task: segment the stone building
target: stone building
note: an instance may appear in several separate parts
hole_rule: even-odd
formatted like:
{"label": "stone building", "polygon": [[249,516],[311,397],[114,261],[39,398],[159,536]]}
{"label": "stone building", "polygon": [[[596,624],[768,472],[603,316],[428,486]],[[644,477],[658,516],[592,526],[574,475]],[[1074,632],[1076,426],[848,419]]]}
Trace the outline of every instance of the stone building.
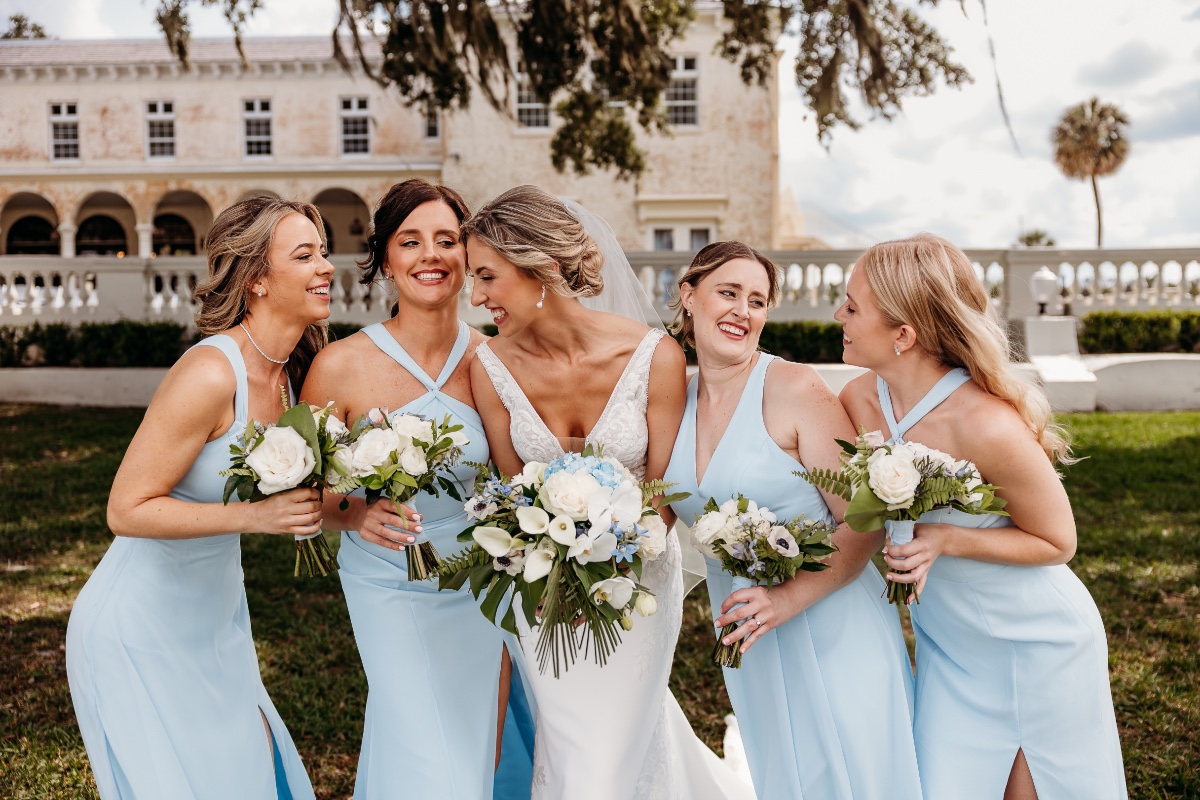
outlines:
{"label": "stone building", "polygon": [[142,258],[199,254],[215,213],[240,198],[259,192],[314,202],[323,211],[333,254],[353,254],[363,250],[374,204],[392,184],[413,176],[453,185],[475,206],[518,183],[533,183],[579,201],[609,219],[626,250],[691,250],[718,238],[738,238],[767,249],[778,246],[778,150],[776,85],[746,87],[736,67],[713,54],[722,23],[718,4],[702,4],[686,38],[674,45],[676,68],[665,101],[673,124],[670,136],[640,134],[650,170],[635,182],[622,182],[603,172],[583,177],[555,173],[548,154],[555,113],[517,86],[511,116],[498,113],[478,97],[469,110],[428,117],[356,69],[346,71],[334,59],[328,37],[251,39],[244,44],[249,64],[243,66],[230,40],[196,40],[191,47],[192,70],[183,69],[162,40],[5,41],[0,48],[0,255],[120,256]]}

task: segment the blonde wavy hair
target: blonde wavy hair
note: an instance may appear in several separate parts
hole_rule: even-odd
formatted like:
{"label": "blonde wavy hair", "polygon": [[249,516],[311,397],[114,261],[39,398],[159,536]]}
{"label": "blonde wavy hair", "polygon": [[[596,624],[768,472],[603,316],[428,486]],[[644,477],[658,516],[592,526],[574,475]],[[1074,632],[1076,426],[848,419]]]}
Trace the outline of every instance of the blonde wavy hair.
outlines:
{"label": "blonde wavy hair", "polygon": [[597,244],[561,201],[538,187],[524,185],[510,189],[483,206],[462,225],[460,235],[464,245],[473,237],[556,293],[568,297],[593,297],[603,290],[602,272],[604,257]]}
{"label": "blonde wavy hair", "polygon": [[910,325],[916,333],[918,347],[945,366],[966,368],[977,386],[1013,407],[1029,427],[1051,461],[1063,464],[1073,463],[1068,435],[1054,422],[1050,404],[1040,385],[1015,368],[1009,338],[970,259],[957,246],[935,235],[923,233],[910,238],[880,243],[870,248],[858,262],[889,325]]}
{"label": "blonde wavy hair", "polygon": [[[214,221],[207,238],[208,277],[197,284],[193,294],[201,305],[194,318],[198,329],[203,335],[215,335],[236,326],[246,316],[252,284],[265,278],[270,269],[268,258],[277,224],[290,214],[298,213],[312,220],[325,246],[324,225],[319,211],[314,205],[262,196],[241,201],[222,211]],[[323,321],[308,326],[290,356],[285,369],[294,387],[300,387],[316,354],[327,342],[327,323]]]}

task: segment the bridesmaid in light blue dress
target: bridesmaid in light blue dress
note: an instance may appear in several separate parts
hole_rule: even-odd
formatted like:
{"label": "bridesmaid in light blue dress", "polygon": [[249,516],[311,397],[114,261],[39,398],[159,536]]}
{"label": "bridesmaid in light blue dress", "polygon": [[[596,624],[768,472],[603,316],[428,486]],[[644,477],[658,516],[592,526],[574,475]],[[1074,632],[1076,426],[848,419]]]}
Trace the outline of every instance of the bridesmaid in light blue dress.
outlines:
{"label": "bridesmaid in light blue dress", "polygon": [[874,370],[849,384],[841,395],[856,425],[882,432],[887,439],[913,441],[976,463],[985,482],[1000,486],[1010,517],[939,510],[921,517],[911,544],[886,548],[890,579],[917,585],[921,602],[909,605],[917,641],[915,739],[925,800],[969,798],[1124,800],[1126,787],[1109,681],[1105,630],[1093,599],[1066,563],[1074,553],[1076,537],[1070,505],[1053,465],[1070,458],[1065,439],[1051,423],[1050,409],[1040,388],[1017,375],[1009,364],[1006,338],[969,260],[956,246],[935,237],[923,235],[870,248],[852,272],[846,302],[835,316],[844,323],[845,361]]}
{"label": "bridesmaid in light blue dress", "polygon": [[[773,800],[919,800],[921,793],[912,736],[912,672],[896,613],[881,596],[885,583],[868,559],[882,543],[882,535],[856,533],[842,526],[833,538],[839,548],[826,571],[805,574],[768,592],[762,587],[733,591],[732,580],[716,560],[706,555],[708,589],[718,628],[736,619],[747,619],[737,636],[744,637],[742,667],[723,670],[758,798]],[[695,342],[700,371],[689,383],[685,413],[665,479],[692,496],[671,506],[684,523],[693,523],[710,497],[721,503],[740,493],[784,519],[800,516],[828,521],[835,519],[820,491],[792,473],[808,467],[836,467],[839,448],[832,440],[854,435],[846,415],[823,381],[809,368],[756,352],[760,332],[778,292],[774,265],[754,250],[737,242],[722,242],[701,250],[680,283],[683,334]],[[835,497],[830,500],[840,515],[846,503]]]}
{"label": "bridesmaid in light blue dress", "polygon": [[290,536],[320,531],[321,510],[316,489],[299,489],[278,493],[259,503],[221,503],[231,446],[250,419],[273,421],[281,414],[280,388],[299,378],[326,336],[317,323],[329,315],[327,288],[334,270],[324,257],[320,214],[313,206],[255,197],[219,214],[208,237],[210,277],[195,292],[202,301],[197,326],[210,336],[188,351],[169,372],[154,397],[115,478],[108,508],[108,524],[117,536],[75,602],[67,629],[67,672],[75,710],[100,795],[105,800],[244,798],[248,800],[302,800],[315,797],[297,750],[263,686],[252,636],[240,556],[240,531],[259,531]]}
{"label": "bridesmaid in light blue dress", "polygon": [[[358,492],[345,512],[338,508],[341,496],[326,497],[326,522],[344,528],[339,556],[340,575],[369,689],[355,791],[356,800],[382,800],[399,797],[475,800],[528,796],[532,769],[530,718],[520,694],[512,698],[518,711],[506,718],[505,754],[497,771],[499,681],[506,634],[484,617],[470,592],[438,592],[436,580],[409,580],[404,549],[419,534],[447,558],[466,547],[455,538],[469,524],[463,502],[443,492],[440,497],[418,494],[406,513],[420,518],[407,525],[385,497],[368,507]],[[378,207],[362,280],[391,279],[400,297],[391,319],[331,345],[316,359],[302,394],[305,400],[322,405],[332,400],[347,425],[376,406],[439,420],[449,414],[468,438],[462,461],[481,463],[489,459],[487,440],[472,401],[469,372],[475,348],[485,337],[457,319],[458,296],[466,275],[458,230],[467,207],[453,190],[413,179],[394,186]],[[463,462],[451,472],[463,498],[470,497],[476,470]]]}

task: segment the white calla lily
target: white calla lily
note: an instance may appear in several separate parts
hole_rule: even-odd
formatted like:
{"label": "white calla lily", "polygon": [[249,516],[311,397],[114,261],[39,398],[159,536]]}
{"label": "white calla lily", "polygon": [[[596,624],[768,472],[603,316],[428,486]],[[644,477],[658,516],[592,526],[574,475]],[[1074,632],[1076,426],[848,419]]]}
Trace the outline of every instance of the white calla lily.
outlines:
{"label": "white calla lily", "polygon": [[545,539],[526,554],[523,576],[526,582],[532,583],[548,575],[553,567],[556,557],[556,553],[552,546],[542,546]]}
{"label": "white calla lily", "polygon": [[525,543],[513,537],[508,531],[492,526],[477,526],[472,534],[473,539],[487,552],[494,557],[504,556],[512,550],[524,549]]}
{"label": "white calla lily", "polygon": [[550,524],[550,516],[543,508],[532,506],[524,506],[516,508],[516,515],[521,530],[527,533],[537,535],[547,532]]}
{"label": "white calla lily", "polygon": [[560,544],[571,546],[575,545],[577,539],[575,522],[569,517],[565,515],[558,515],[551,520],[548,527],[548,533],[551,539]]}

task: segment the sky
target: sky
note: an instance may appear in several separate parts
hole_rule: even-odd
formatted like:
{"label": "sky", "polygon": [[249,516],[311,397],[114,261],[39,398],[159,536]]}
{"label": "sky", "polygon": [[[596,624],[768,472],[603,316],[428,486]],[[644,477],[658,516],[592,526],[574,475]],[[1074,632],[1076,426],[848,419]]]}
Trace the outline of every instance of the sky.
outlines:
{"label": "sky", "polygon": [[[821,146],[793,78],[796,40],[784,37],[780,67],[780,182],[811,215],[813,232],[840,246],[856,246],[927,230],[967,247],[1005,247],[1023,230],[1043,228],[1064,248],[1095,245],[1095,207],[1089,183],[1067,180],[1054,166],[1050,134],[1062,111],[1095,95],[1123,109],[1129,118],[1130,155],[1118,173],[1100,180],[1106,247],[1200,246],[1200,2],[1193,0],[1008,0],[986,4],[1004,95],[1020,149],[1017,154],[1002,123],[980,0],[944,1],[935,10],[922,5],[917,13],[938,29],[976,81],[958,90],[940,86],[931,96],[905,99],[902,114],[890,122],[859,113],[861,129],[836,128],[828,148]],[[154,0],[0,0],[0,14],[25,13],[59,38],[124,38],[161,36],[153,21]],[[267,0],[248,26],[248,35],[327,35],[336,17],[335,0]],[[226,36],[229,28],[216,8],[192,10],[193,36]]]}

